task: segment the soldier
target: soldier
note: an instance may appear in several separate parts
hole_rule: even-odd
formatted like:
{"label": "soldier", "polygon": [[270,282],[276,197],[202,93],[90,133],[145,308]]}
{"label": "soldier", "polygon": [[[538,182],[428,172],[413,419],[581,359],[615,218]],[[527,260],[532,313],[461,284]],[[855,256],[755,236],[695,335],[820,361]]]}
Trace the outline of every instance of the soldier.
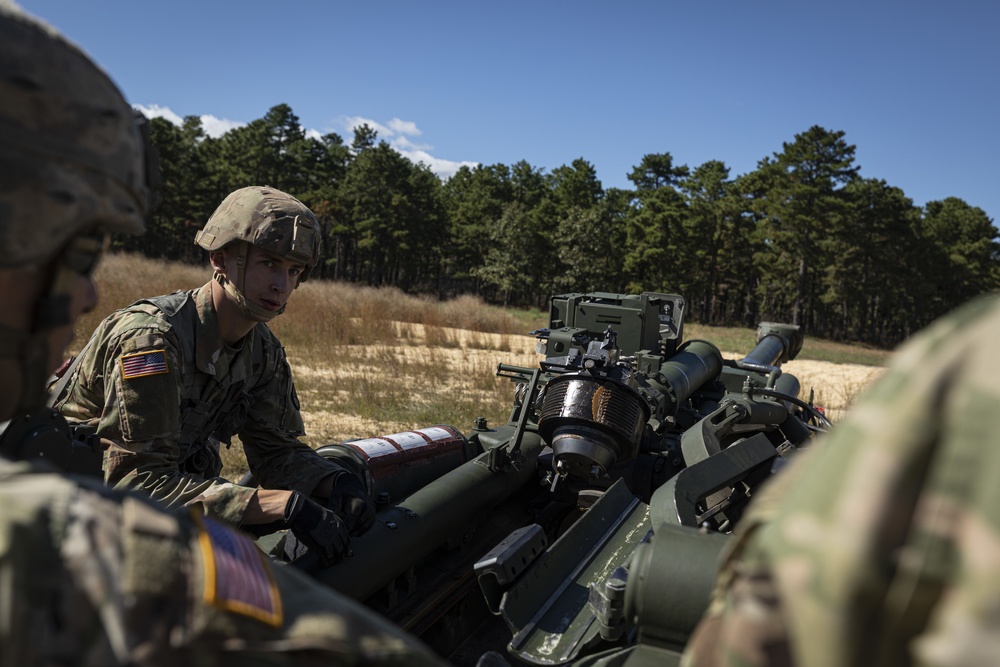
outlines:
{"label": "soldier", "polygon": [[[441,664],[425,647],[364,607],[339,596],[289,568],[273,568],[247,537],[212,519],[188,510],[175,516],[144,497],[65,476],[45,466],[0,459],[0,665],[229,664],[305,665],[358,664]],[[62,356],[77,316],[94,307],[97,295],[91,276],[109,230],[140,232],[148,200],[141,138],[133,113],[113,83],[80,51],[44,25],[7,6],[0,6],[0,288],[1,359],[0,420],[7,420],[44,403],[43,382]]]}
{"label": "soldier", "polygon": [[[105,482],[118,488],[140,490],[170,506],[201,503],[207,514],[260,535],[287,527],[328,564],[341,560],[351,534],[360,535],[374,522],[374,509],[357,478],[296,439],[305,432],[284,349],[265,323],[283,311],[290,295],[308,276],[320,257],[320,229],[311,211],[295,198],[269,187],[247,187],[229,194],[195,239],[208,253],[215,277],[199,289],[143,300],[112,314],[96,329],[84,351],[69,370],[56,407],[69,421],[90,426],[107,445],[104,462]],[[221,479],[220,440],[229,444],[234,433],[239,436],[252,473],[264,488],[254,489]]]}
{"label": "soldier", "polygon": [[974,301],[932,325],[897,352],[892,367],[827,437],[787,468],[751,506],[723,566],[711,604],[689,644],[684,665],[996,665],[1000,651],[1000,444],[996,419],[1000,381],[1000,299],[993,295]]}

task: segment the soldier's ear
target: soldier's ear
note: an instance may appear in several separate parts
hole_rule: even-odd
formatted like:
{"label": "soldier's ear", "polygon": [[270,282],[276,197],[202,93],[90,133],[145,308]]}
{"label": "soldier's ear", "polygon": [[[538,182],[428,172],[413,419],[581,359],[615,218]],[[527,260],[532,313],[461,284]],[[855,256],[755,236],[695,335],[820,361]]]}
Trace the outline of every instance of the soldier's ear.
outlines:
{"label": "soldier's ear", "polygon": [[227,273],[226,260],[226,255],[223,248],[215,251],[210,251],[209,258],[213,270],[217,273],[225,274]]}

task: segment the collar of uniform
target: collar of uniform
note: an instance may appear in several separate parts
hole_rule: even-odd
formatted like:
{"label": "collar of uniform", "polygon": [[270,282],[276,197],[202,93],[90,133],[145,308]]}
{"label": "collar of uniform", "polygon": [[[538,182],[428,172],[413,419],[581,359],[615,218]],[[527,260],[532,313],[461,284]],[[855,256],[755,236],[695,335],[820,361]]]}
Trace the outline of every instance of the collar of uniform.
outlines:
{"label": "collar of uniform", "polygon": [[214,376],[217,370],[216,365],[224,349],[223,343],[219,334],[218,317],[212,299],[213,280],[196,290],[195,299],[197,308],[199,323],[196,334],[196,365],[199,370]]}
{"label": "collar of uniform", "polygon": [[249,354],[253,346],[253,329],[238,345],[237,349],[227,349],[219,334],[218,317],[212,298],[212,289],[223,289],[213,280],[197,290],[195,295],[199,324],[196,334],[196,365],[200,371],[218,378],[226,376],[228,382],[244,381],[250,372],[249,363]]}

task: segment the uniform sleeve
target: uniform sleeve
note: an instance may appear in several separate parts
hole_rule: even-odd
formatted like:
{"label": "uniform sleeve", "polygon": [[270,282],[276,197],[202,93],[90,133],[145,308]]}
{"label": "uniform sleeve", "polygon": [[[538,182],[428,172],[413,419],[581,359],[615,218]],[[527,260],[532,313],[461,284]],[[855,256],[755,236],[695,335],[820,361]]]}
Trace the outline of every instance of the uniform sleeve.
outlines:
{"label": "uniform sleeve", "polygon": [[974,304],[937,324],[898,352],[891,370],[865,394],[846,419],[783,472],[750,508],[719,576],[711,604],[688,647],[682,665],[725,665],[976,664],[974,653],[990,636],[989,651],[997,648],[1000,625],[994,612],[1000,577],[996,564],[1000,549],[1000,495],[996,481],[1000,471],[998,447],[982,447],[992,437],[986,417],[1000,407],[995,388],[1000,361],[993,351],[1000,327],[996,309],[984,322],[981,314],[988,301]]}
{"label": "uniform sleeve", "polygon": [[195,664],[210,667],[248,663],[259,665],[444,665],[423,645],[374,612],[289,568],[274,568],[248,537],[212,519],[169,513],[140,497],[84,486],[52,473],[30,472],[6,478],[0,492],[0,585],[4,613],[0,613],[0,663],[7,665],[77,664],[96,665],[158,665]]}
{"label": "uniform sleeve", "polygon": [[[170,336],[154,328],[137,328],[126,330],[94,347],[94,358],[86,360],[89,376],[81,378],[89,387],[103,387],[103,406],[97,425],[97,433],[106,445],[104,464],[105,481],[109,486],[140,491],[170,507],[197,502],[202,504],[207,514],[236,525],[240,522],[255,491],[217,478],[184,472],[182,457],[185,453],[179,443],[181,421],[180,391],[183,381],[182,364],[187,363]],[[217,455],[203,450],[199,455]]]}
{"label": "uniform sleeve", "polygon": [[289,366],[282,350],[278,348],[277,369],[264,384],[254,390],[253,402],[248,412],[248,418],[239,432],[250,469],[262,487],[295,490],[310,495],[324,477],[345,471],[339,464],[324,458],[297,438],[304,433],[300,409]]}
{"label": "uniform sleeve", "polygon": [[778,667],[795,664],[792,659],[788,622],[780,588],[773,576],[771,555],[760,547],[764,533],[773,524],[782,496],[799,483],[797,479],[804,468],[811,467],[807,460],[817,452],[815,444],[811,449],[797,454],[793,465],[786,466],[778,477],[771,480],[762,493],[755,499],[726,548],[724,559],[708,609],[688,643],[681,664],[685,667]]}
{"label": "uniform sleeve", "polygon": [[155,439],[148,441],[133,442],[120,445],[112,441],[106,442],[105,463],[105,478],[108,485],[120,489],[140,491],[169,508],[198,503],[207,515],[236,526],[240,524],[256,489],[238,485],[221,478],[213,477],[206,478],[199,475],[183,472],[177,465],[177,441],[168,439]]}
{"label": "uniform sleeve", "polygon": [[128,319],[129,315],[116,314],[98,327],[74,365],[75,369],[64,392],[55,405],[62,415],[72,422],[83,423],[95,429],[101,437],[123,442],[177,437],[179,431],[179,388],[183,361],[173,340],[155,326],[142,320],[143,315],[133,315],[134,322]]}
{"label": "uniform sleeve", "polygon": [[[687,650],[685,665],[844,665],[874,663],[886,633],[882,605],[892,582],[899,550],[912,516],[918,485],[933,447],[935,427],[927,395],[921,401],[910,373],[889,372],[852,411],[850,416],[789,466],[759,498],[769,507],[765,512],[754,506],[740,525],[734,549],[724,563],[710,605]],[[907,386],[905,400],[896,394]]]}

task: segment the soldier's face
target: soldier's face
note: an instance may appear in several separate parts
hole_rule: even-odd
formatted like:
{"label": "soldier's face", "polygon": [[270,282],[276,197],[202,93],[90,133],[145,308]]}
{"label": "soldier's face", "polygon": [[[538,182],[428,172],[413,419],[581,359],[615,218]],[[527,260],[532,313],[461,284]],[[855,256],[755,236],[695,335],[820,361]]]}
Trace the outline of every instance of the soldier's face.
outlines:
{"label": "soldier's face", "polygon": [[[47,373],[55,370],[65,358],[66,349],[73,338],[75,324],[81,315],[94,309],[98,299],[97,288],[91,276],[73,272],[66,272],[61,276],[62,286],[61,292],[69,297],[67,310],[68,322],[45,330],[48,346]],[[6,315],[4,324],[21,331],[31,332],[39,302],[43,297],[51,268],[28,268],[4,271],[8,277],[18,288],[6,292],[10,297],[4,311]]]}
{"label": "soldier's face", "polygon": [[266,251],[256,246],[251,246],[248,254],[246,270],[244,276],[244,296],[269,311],[276,313],[284,307],[293,291],[298,285],[304,266],[281,256]]}
{"label": "soldier's face", "polygon": [[[246,260],[243,283],[240,287],[244,297],[266,311],[276,314],[285,306],[292,292],[297,286],[305,267],[279,255],[264,250],[256,246],[250,246]],[[228,248],[220,252],[214,252],[210,256],[213,267],[235,283],[238,279],[237,253]],[[260,321],[266,321],[271,318],[259,317]]]}
{"label": "soldier's face", "polygon": [[[0,324],[30,336],[34,326],[38,305],[49,289],[53,274],[61,270],[56,266],[0,269],[0,291],[3,295],[3,307],[0,311]],[[93,309],[97,302],[97,288],[90,275],[63,270],[57,280],[61,286],[61,293],[69,297],[67,311],[68,323],[44,330],[47,346],[46,375],[56,369],[64,359],[67,347],[73,338],[75,323],[82,314]],[[0,395],[0,420],[10,418],[9,412],[17,403],[24,380],[21,376],[22,370],[20,358],[0,359],[0,374],[4,379],[4,387]]]}
{"label": "soldier's face", "polygon": [[55,370],[65,358],[66,349],[74,337],[74,330],[76,322],[82,315],[91,311],[95,308],[98,302],[98,291],[92,276],[74,272],[71,277],[69,313],[69,323],[52,329],[49,338],[50,371]]}

